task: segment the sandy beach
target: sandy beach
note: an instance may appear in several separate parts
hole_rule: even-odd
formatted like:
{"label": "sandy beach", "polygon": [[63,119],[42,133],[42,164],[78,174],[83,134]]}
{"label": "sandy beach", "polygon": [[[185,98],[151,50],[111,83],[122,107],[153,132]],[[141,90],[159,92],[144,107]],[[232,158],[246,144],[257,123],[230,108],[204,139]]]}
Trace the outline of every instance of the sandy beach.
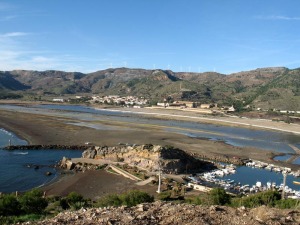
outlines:
{"label": "sandy beach", "polygon": [[69,193],[74,191],[82,195],[86,198],[96,200],[105,195],[115,193],[122,193],[126,192],[130,190],[138,190],[145,191],[153,195],[156,195],[157,185],[150,185],[140,186],[136,185],[136,182],[122,176],[110,173],[104,170],[89,170],[91,171],[80,172],[75,174],[61,175],[55,182],[48,185],[42,188],[48,196],[55,195],[64,196]]}
{"label": "sandy beach", "polygon": [[[6,110],[0,109],[0,127],[12,131],[20,137],[27,140],[31,144],[53,144],[76,145],[82,145],[88,141],[95,145],[100,145],[114,146],[120,143],[128,143],[145,144],[149,143],[163,145],[170,145],[192,152],[209,155],[225,155],[229,157],[237,156],[243,158],[249,158],[272,162],[273,153],[269,151],[246,147],[244,148],[232,146],[218,141],[214,141],[198,138],[192,138],[181,134],[171,133],[157,127],[132,123],[129,128],[127,123],[116,123],[113,121],[93,121],[97,125],[103,125],[117,126],[124,129],[107,130],[95,129],[91,127],[73,125],[74,119],[61,115],[44,114]],[[154,194],[156,188],[148,185],[142,187],[137,185],[132,181],[117,175],[110,174],[104,171],[89,171],[84,173],[79,173],[75,175],[65,175],[52,184],[45,187],[47,194],[65,195],[71,191],[75,191],[89,198],[97,198],[108,193],[118,193],[132,189],[144,189]],[[156,119],[160,115],[151,115]],[[186,117],[183,119],[187,120],[190,118]],[[148,113],[147,117],[152,117]],[[234,126],[240,126],[238,123]],[[217,121],[212,122],[217,123]]]}

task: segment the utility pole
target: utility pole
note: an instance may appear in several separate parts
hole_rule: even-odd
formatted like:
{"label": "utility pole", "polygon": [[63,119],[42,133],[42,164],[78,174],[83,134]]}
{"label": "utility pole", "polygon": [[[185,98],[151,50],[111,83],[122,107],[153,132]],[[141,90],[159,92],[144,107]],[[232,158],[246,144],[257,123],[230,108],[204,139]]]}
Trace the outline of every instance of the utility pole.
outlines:
{"label": "utility pole", "polygon": [[287,175],[285,171],[281,174],[283,174],[283,186],[282,195],[282,199],[285,199],[285,193],[286,179]]}
{"label": "utility pole", "polygon": [[157,193],[161,193],[161,166],[160,157],[158,160],[159,171],[158,174],[158,179],[159,177],[158,182],[158,188]]}
{"label": "utility pole", "polygon": [[158,188],[157,193],[161,193],[161,169],[159,169],[159,175],[158,173],[159,178],[158,183]]}

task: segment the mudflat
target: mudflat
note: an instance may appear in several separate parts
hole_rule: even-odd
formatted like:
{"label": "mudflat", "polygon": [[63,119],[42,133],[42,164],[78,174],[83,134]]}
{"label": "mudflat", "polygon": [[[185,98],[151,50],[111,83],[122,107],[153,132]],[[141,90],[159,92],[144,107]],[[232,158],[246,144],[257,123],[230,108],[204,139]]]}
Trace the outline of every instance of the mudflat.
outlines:
{"label": "mudflat", "polygon": [[[243,148],[229,145],[222,142],[196,138],[192,138],[184,135],[168,132],[167,130],[145,124],[125,123],[117,123],[113,121],[103,121],[93,120],[93,124],[98,126],[101,125],[115,127],[117,129],[96,129],[92,127],[75,125],[74,122],[85,122],[85,118],[76,117],[76,120],[72,117],[67,116],[63,113],[59,114],[47,113],[40,114],[40,113],[24,111],[17,111],[0,109],[0,127],[11,131],[27,141],[31,144],[52,144],[75,145],[82,145],[86,142],[90,142],[95,145],[100,145],[114,146],[123,143],[148,144],[149,143],[161,145],[171,145],[187,151],[212,156],[224,155],[230,157],[236,157],[256,159],[274,163],[271,158],[275,155],[270,151],[247,147]],[[109,193],[120,193],[132,189],[143,189],[155,194],[156,187],[147,185],[143,187],[135,185],[135,182],[119,176],[102,171],[86,171],[88,172],[61,176],[57,181],[43,188],[49,194],[64,195],[72,191],[80,193],[89,198],[96,198]],[[156,118],[159,116],[154,114],[152,118]],[[146,115],[148,118],[152,115]]]}
{"label": "mudflat", "polygon": [[[235,156],[247,158],[260,159],[268,160],[274,154],[269,151],[246,147],[244,148],[232,146],[219,141],[214,141],[198,138],[193,138],[183,135],[169,132],[163,129],[159,129],[154,126],[143,125],[131,123],[129,128],[128,124],[116,123],[113,121],[94,121],[95,126],[101,124],[116,126],[119,129],[111,130],[103,130],[85,126],[78,126],[71,123],[75,120],[62,116],[57,116],[24,112],[0,110],[0,127],[10,130],[26,140],[31,144],[52,144],[75,145],[82,145],[86,142],[90,142],[95,145],[100,145],[114,146],[123,143],[148,144],[149,143],[161,145],[171,145],[187,151],[208,155],[225,155],[231,157]],[[76,123],[80,122],[77,117]]]}

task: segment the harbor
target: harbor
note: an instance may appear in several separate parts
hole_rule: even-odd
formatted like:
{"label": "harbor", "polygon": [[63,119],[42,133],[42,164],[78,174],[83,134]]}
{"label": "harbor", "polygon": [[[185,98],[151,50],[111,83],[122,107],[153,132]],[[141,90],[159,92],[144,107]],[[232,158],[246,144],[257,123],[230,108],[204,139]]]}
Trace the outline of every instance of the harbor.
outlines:
{"label": "harbor", "polygon": [[[250,160],[242,166],[237,166],[230,164],[218,164],[218,169],[208,172],[193,175],[188,177],[190,188],[192,185],[196,191],[198,185],[204,186],[209,188],[216,187],[224,188],[228,192],[235,194],[239,194],[248,195],[248,194],[260,192],[268,190],[276,190],[280,192],[284,190],[286,198],[300,199],[300,188],[299,183],[300,170],[294,171],[287,167],[282,167],[254,160]],[[284,183],[284,176],[286,176],[286,180]]]}

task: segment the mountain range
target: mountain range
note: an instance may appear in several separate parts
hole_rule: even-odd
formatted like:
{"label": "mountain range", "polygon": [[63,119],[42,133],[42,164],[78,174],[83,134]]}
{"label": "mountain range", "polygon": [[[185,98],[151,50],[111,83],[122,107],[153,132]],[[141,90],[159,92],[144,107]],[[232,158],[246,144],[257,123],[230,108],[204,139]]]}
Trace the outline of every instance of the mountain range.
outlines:
{"label": "mountain range", "polygon": [[170,70],[151,70],[141,69],[119,68],[102,70],[91,73],[67,72],[51,70],[45,71],[16,70],[10,71],[0,71],[0,98],[13,98],[31,96],[43,96],[48,95],[52,96],[71,95],[107,95],[111,94],[118,95],[129,95],[142,96],[153,101],[160,101],[166,98],[174,100],[189,100],[204,103],[209,103],[213,102],[221,104],[231,104],[238,101],[245,105],[250,104],[262,108],[269,109],[274,108],[284,110],[300,110],[300,69],[290,69],[283,67],[269,67],[229,74],[229,75],[213,72],[196,73],[186,72],[174,72]]}

